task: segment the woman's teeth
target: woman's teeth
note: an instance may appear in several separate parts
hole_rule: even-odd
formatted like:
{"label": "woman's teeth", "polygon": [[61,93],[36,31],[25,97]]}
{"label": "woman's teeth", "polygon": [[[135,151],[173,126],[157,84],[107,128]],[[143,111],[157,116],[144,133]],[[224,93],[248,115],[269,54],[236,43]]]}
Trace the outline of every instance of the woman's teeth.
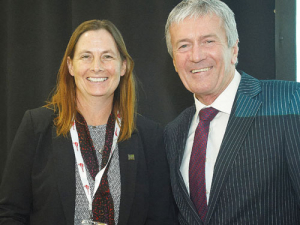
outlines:
{"label": "woman's teeth", "polygon": [[107,78],[96,78],[88,77],[87,79],[92,82],[102,82],[107,80],[109,78],[105,77]]}

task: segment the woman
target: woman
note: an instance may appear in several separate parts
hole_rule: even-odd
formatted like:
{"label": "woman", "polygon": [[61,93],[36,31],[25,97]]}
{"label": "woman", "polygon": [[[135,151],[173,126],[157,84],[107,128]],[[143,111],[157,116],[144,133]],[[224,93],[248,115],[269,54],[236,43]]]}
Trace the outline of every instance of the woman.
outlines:
{"label": "woman", "polygon": [[57,87],[52,98],[45,107],[27,111],[23,119],[14,141],[7,164],[0,191],[0,224],[97,224],[129,224],[133,225],[148,224],[173,224],[173,209],[166,158],[163,145],[161,128],[155,123],[135,114],[135,86],[133,74],[133,62],[126,49],[122,36],[115,26],[110,21],[91,20],[83,23],[75,30],[69,42],[59,70]]}

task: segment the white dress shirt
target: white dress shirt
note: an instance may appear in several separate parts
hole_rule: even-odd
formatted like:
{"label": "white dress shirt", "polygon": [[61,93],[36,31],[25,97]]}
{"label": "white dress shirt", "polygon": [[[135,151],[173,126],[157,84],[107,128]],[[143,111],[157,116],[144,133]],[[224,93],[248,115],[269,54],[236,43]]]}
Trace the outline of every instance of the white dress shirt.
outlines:
{"label": "white dress shirt", "polygon": [[227,87],[217,98],[212,104],[207,106],[203,104],[194,96],[196,108],[196,112],[193,118],[189,131],[185,149],[180,169],[184,181],[188,191],[188,193],[190,192],[189,187],[189,165],[194,139],[195,131],[199,122],[199,111],[203,108],[212,107],[220,111],[216,116],[210,123],[207,145],[206,154],[205,172],[206,184],[206,190],[207,202],[208,204],[211,186],[213,177],[214,167],[220,148],[222,142],[229,118],[234,100],[241,79],[241,75],[235,70],[235,74],[233,79]]}

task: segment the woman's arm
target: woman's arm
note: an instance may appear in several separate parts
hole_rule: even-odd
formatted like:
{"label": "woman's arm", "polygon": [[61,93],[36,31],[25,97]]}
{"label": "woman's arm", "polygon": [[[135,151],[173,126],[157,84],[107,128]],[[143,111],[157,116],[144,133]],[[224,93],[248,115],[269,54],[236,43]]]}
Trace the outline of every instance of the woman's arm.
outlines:
{"label": "woman's arm", "polygon": [[12,147],[9,152],[0,188],[0,224],[28,224],[31,207],[32,198],[31,177],[32,166],[36,147],[36,137],[34,133],[34,129],[31,116],[30,111],[27,111],[23,118],[12,145]]}

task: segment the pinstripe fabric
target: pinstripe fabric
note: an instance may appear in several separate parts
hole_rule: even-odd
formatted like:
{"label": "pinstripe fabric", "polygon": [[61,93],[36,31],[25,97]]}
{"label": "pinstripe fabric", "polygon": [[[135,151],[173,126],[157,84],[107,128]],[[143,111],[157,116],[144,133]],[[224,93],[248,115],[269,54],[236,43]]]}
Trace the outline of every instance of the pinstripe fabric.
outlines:
{"label": "pinstripe fabric", "polygon": [[[205,224],[219,225],[250,224],[275,225],[288,224],[286,225],[300,224],[300,110],[300,84],[295,82],[279,81],[260,81],[242,72],[242,78],[215,166],[207,215]],[[165,140],[170,169],[172,186],[175,200],[179,209],[179,220],[181,224],[203,224],[197,214],[193,204],[190,200],[179,169],[181,164],[182,157],[185,146],[191,120],[195,112],[195,107],[191,107],[186,110],[167,126],[165,132]]]}

